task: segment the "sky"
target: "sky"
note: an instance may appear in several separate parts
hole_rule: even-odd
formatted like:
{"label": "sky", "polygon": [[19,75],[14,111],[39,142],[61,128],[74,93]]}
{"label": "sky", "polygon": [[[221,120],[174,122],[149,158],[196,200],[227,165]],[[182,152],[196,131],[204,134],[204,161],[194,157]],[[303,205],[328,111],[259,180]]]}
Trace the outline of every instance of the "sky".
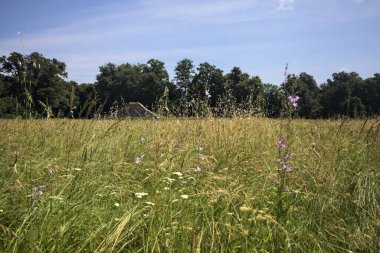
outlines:
{"label": "sky", "polygon": [[145,63],[151,58],[163,61],[171,79],[174,79],[174,68],[179,61],[185,58],[193,60],[195,67],[204,62],[208,62],[227,73],[236,65],[251,76],[259,76],[264,83],[281,84],[285,66],[289,64],[288,72],[296,74],[303,72],[313,75],[319,85],[323,83],[335,73],[342,71],[354,71],[364,78],[372,77],[374,73],[380,73],[380,0],[132,0],[0,0],[0,56],[7,56],[14,51],[28,54],[37,51],[47,58],[55,58],[67,64],[68,79],[81,83],[95,82],[100,66],[110,62],[118,65],[124,63]]}

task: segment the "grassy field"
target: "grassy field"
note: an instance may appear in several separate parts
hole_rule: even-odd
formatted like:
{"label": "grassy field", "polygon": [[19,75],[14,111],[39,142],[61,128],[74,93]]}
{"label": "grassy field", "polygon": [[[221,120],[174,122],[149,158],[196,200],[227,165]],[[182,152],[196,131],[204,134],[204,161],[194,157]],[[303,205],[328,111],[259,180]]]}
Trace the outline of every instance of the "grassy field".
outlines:
{"label": "grassy field", "polygon": [[[285,121],[253,118],[215,119],[120,120],[0,120],[0,252],[273,252],[276,237],[283,252],[378,252],[380,236],[380,140],[379,125],[376,120],[364,121],[317,121],[295,120],[287,128]],[[276,215],[277,192],[276,188],[278,151],[276,145],[279,138],[285,134],[290,151],[296,155],[288,163],[293,169],[286,180],[289,191],[282,193],[284,211],[280,221]]]}

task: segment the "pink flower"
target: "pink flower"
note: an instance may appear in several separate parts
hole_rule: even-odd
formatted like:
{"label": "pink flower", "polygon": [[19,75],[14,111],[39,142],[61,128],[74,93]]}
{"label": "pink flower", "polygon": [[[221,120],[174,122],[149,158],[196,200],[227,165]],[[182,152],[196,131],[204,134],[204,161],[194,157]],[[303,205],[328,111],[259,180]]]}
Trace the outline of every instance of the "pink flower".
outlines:
{"label": "pink flower", "polygon": [[297,103],[300,98],[299,96],[288,96],[288,99],[291,104],[295,107],[297,107],[298,104]]}
{"label": "pink flower", "polygon": [[206,89],[205,92],[206,97],[210,98],[211,96],[211,95],[208,89]]}

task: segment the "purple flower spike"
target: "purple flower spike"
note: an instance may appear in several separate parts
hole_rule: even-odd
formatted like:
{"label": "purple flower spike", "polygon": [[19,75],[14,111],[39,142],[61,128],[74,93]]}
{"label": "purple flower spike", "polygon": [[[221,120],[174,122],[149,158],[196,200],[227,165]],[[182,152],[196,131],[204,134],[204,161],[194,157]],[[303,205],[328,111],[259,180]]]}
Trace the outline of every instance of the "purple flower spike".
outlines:
{"label": "purple flower spike", "polygon": [[282,149],[286,149],[287,147],[283,142],[287,139],[284,137],[282,137],[277,143],[277,147]]}
{"label": "purple flower spike", "polygon": [[294,157],[296,155],[294,154],[290,153],[292,154],[285,154],[283,158],[285,160],[287,160]]}
{"label": "purple flower spike", "polygon": [[285,171],[285,172],[289,173],[293,171],[292,168],[284,164],[283,167],[283,168]]}

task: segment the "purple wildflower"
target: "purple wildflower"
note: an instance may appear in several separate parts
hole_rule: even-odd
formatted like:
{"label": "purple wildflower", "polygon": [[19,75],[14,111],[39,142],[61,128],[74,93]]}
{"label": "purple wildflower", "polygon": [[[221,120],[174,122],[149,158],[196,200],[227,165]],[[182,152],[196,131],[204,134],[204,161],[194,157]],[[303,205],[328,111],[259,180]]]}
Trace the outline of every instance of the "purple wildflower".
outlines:
{"label": "purple wildflower", "polygon": [[285,144],[284,143],[286,139],[286,137],[282,137],[277,143],[277,147],[281,149],[286,149],[287,148]]}
{"label": "purple wildflower", "polygon": [[43,189],[44,189],[48,186],[44,185],[39,185],[41,186],[33,187],[32,189],[33,191],[31,195],[27,195],[30,197],[35,198],[39,196],[44,194],[42,190]]}
{"label": "purple wildflower", "polygon": [[46,185],[39,185],[41,186],[33,187],[32,190],[37,191],[39,191],[47,187]]}
{"label": "purple wildflower", "polygon": [[137,156],[135,162],[137,165],[141,163],[142,161],[142,157],[143,159],[144,155],[140,156]]}
{"label": "purple wildflower", "polygon": [[289,173],[293,171],[291,167],[290,167],[285,164],[283,164],[283,168],[285,172]]}
{"label": "purple wildflower", "polygon": [[205,92],[206,97],[209,98],[211,97],[211,95],[208,89],[206,89]]}
{"label": "purple wildflower", "polygon": [[285,154],[283,158],[285,160],[289,160],[287,159],[292,158],[296,155],[292,153],[288,154]]}

